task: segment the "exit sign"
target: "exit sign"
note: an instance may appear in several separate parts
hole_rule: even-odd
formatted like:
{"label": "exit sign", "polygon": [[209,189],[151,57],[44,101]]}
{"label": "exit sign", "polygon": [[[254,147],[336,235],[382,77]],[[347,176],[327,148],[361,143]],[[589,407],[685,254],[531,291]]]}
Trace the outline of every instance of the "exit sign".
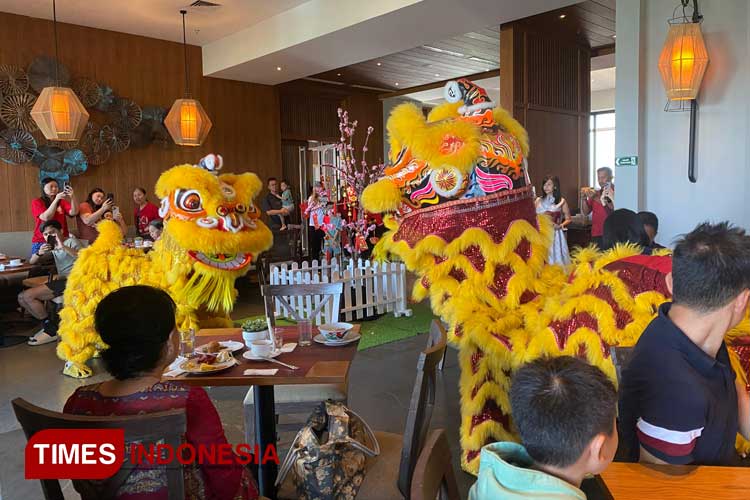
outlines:
{"label": "exit sign", "polygon": [[638,166],[638,156],[626,156],[624,157],[617,157],[615,162],[616,166]]}

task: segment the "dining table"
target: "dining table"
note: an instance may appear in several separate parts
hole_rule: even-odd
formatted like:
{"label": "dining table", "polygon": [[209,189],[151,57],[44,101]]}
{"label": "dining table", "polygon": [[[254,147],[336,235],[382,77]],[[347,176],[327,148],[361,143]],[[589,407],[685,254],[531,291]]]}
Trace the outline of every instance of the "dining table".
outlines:
{"label": "dining table", "polygon": [[[16,300],[17,292],[14,287],[21,286],[22,279],[28,276],[29,272],[38,269],[39,266],[29,263],[27,259],[21,259],[20,257],[3,255],[0,259],[0,263],[4,268],[0,273],[0,289],[1,287],[0,297],[3,307],[7,306],[10,307],[9,303],[13,301],[13,305],[17,305]],[[7,332],[15,330],[11,324],[5,324],[4,328],[0,329],[0,348],[11,347],[26,342],[29,338],[28,334],[18,335]],[[14,259],[20,259],[22,264],[15,266],[9,266],[10,261]],[[21,324],[23,322],[12,322]]]}
{"label": "dining table", "polygon": [[658,465],[638,463],[624,463],[616,462],[611,464],[598,477],[605,486],[610,498],[617,500],[644,500],[648,499],[671,500],[737,500],[750,498],[750,467],[695,466],[691,465]]}
{"label": "dining table", "polygon": [[[255,435],[256,443],[263,454],[269,445],[276,445],[276,424],[274,394],[274,385],[346,384],[350,367],[357,350],[359,340],[343,345],[325,345],[314,341],[308,346],[297,345],[292,352],[284,352],[274,359],[298,368],[291,369],[269,361],[251,361],[241,357],[246,348],[239,352],[235,352],[235,358],[240,363],[220,372],[204,374],[182,374],[175,377],[165,377],[166,380],[177,380],[188,385],[203,386],[252,386],[254,391],[255,427]],[[237,341],[244,344],[241,328],[216,328],[214,329],[202,329],[197,332],[195,342],[197,348],[213,341]],[[272,462],[264,463],[258,465],[258,484],[261,495],[272,499],[276,498],[275,482],[278,472],[278,464]],[[282,334],[285,344],[297,342],[298,335],[296,326],[276,327]],[[260,370],[277,369],[274,375],[244,375],[246,369],[256,369]],[[355,324],[352,331],[358,334],[360,326]],[[313,338],[320,331],[313,327]]]}

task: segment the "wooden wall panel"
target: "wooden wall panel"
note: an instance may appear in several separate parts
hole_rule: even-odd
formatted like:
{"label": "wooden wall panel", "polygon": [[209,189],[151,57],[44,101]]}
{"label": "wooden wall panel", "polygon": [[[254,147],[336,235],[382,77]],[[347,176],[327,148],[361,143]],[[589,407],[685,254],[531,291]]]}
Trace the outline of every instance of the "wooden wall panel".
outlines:
{"label": "wooden wall panel", "polygon": [[[128,150],[114,156],[102,166],[90,166],[88,172],[71,180],[80,201],[93,186],[115,193],[118,204],[131,222],[133,187],[142,186],[151,191],[160,173],[173,165],[186,162],[194,163],[205,154],[212,152],[223,154],[226,171],[253,171],[263,178],[281,174],[279,101],[278,92],[274,87],[203,77],[200,47],[188,46],[191,91],[194,97],[200,100],[213,122],[213,127],[204,145],[199,148],[151,145],[146,148]],[[70,70],[73,75],[89,77],[112,87],[117,95],[133,99],[141,106],[160,106],[168,108],[184,91],[183,52],[181,44],[120,33],[66,24],[59,24],[60,59]],[[0,13],[0,64],[12,64],[26,67],[37,55],[54,55],[52,22],[44,20]],[[30,230],[34,225],[28,209],[31,199],[39,195],[38,170],[34,165],[15,166],[0,163],[0,186],[9,187],[7,196],[0,200],[0,232]]]}
{"label": "wooden wall panel", "polygon": [[372,126],[374,130],[368,145],[367,161],[373,163],[382,161],[383,139],[382,135],[383,125],[382,101],[378,98],[378,93],[346,86],[331,85],[307,80],[299,80],[278,86],[281,112],[281,135],[283,140],[298,141],[314,140],[324,142],[338,142],[340,137],[337,108],[348,109],[350,120],[358,120],[358,126],[355,144],[360,148],[363,144],[367,127]]}
{"label": "wooden wall panel", "polygon": [[541,33],[538,26],[527,19],[501,26],[501,56],[510,60],[510,64],[501,63],[501,104],[507,109],[512,109],[514,117],[528,130],[530,141],[529,169],[531,178],[540,193],[542,178],[547,175],[558,175],[563,192],[573,211],[578,208],[578,188],[588,183],[589,145],[588,123],[590,112],[590,48],[582,45],[574,32],[549,30]]}
{"label": "wooden wall panel", "polygon": [[[570,135],[576,136],[578,128],[578,117],[570,114],[552,113],[545,111],[530,109],[527,113],[528,124],[526,128],[532,141],[532,148],[529,161],[532,179],[539,195],[543,192],[541,186],[543,178],[547,175],[555,175],[560,178],[562,195],[569,201],[571,206],[577,206],[579,182],[579,173],[578,164],[579,148],[578,141],[570,139]],[[560,131],[573,131],[573,134],[561,134]],[[543,143],[539,140],[534,141],[534,138],[545,138]]]}

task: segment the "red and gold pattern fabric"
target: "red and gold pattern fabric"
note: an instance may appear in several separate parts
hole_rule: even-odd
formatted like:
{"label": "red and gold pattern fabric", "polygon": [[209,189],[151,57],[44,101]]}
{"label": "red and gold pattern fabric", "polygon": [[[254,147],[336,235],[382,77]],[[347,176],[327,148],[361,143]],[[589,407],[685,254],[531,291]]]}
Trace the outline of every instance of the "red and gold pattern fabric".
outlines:
{"label": "red and gold pattern fabric", "polygon": [[[658,306],[671,298],[666,279],[671,270],[671,257],[666,253],[644,257],[636,246],[621,246],[602,254],[590,248],[579,251],[568,268],[545,263],[554,232],[550,217],[536,214],[526,173],[527,140],[525,131],[500,108],[490,110],[495,128],[487,128],[484,96],[462,81],[445,90],[454,102],[434,109],[426,123],[416,110],[396,109],[388,124],[392,144],[415,162],[435,176],[431,190],[453,188],[451,175],[439,174],[447,165],[476,178],[462,197],[438,196],[436,204],[414,204],[410,197],[414,190],[396,181],[413,175],[402,166],[389,171],[386,178],[367,188],[362,199],[365,210],[390,214],[383,218],[388,230],[375,247],[375,257],[400,259],[419,277],[411,293],[416,301],[429,298],[434,313],[450,325],[449,340],[459,346],[462,468],[476,474],[482,445],[497,441],[516,440],[508,395],[512,374],[520,365],[542,355],[569,355],[582,357],[616,379],[610,352],[611,346],[632,346],[657,312]],[[745,321],[728,336],[732,362],[741,380],[746,383],[750,364],[750,321]],[[737,449],[747,452],[750,446],[738,436]]]}

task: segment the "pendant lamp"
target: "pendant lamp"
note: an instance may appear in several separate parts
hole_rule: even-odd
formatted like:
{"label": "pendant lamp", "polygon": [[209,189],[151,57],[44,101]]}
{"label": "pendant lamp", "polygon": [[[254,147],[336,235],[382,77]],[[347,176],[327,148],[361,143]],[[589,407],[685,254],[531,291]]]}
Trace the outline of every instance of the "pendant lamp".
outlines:
{"label": "pendant lamp", "polygon": [[188,64],[185,28],[185,16],[187,11],[181,10],[183,25],[183,41],[185,65],[185,97],[175,101],[164,121],[165,126],[176,144],[186,146],[200,146],[204,141],[212,127],[212,123],[199,101],[191,98],[189,90]]}
{"label": "pendant lamp", "polygon": [[55,70],[56,86],[43,88],[30,113],[32,118],[42,132],[46,139],[57,141],[75,141],[79,139],[89,119],[88,113],[72,89],[60,86],[59,73],[58,39],[57,35],[56,12],[55,0],[53,0],[53,21],[55,45]]}

